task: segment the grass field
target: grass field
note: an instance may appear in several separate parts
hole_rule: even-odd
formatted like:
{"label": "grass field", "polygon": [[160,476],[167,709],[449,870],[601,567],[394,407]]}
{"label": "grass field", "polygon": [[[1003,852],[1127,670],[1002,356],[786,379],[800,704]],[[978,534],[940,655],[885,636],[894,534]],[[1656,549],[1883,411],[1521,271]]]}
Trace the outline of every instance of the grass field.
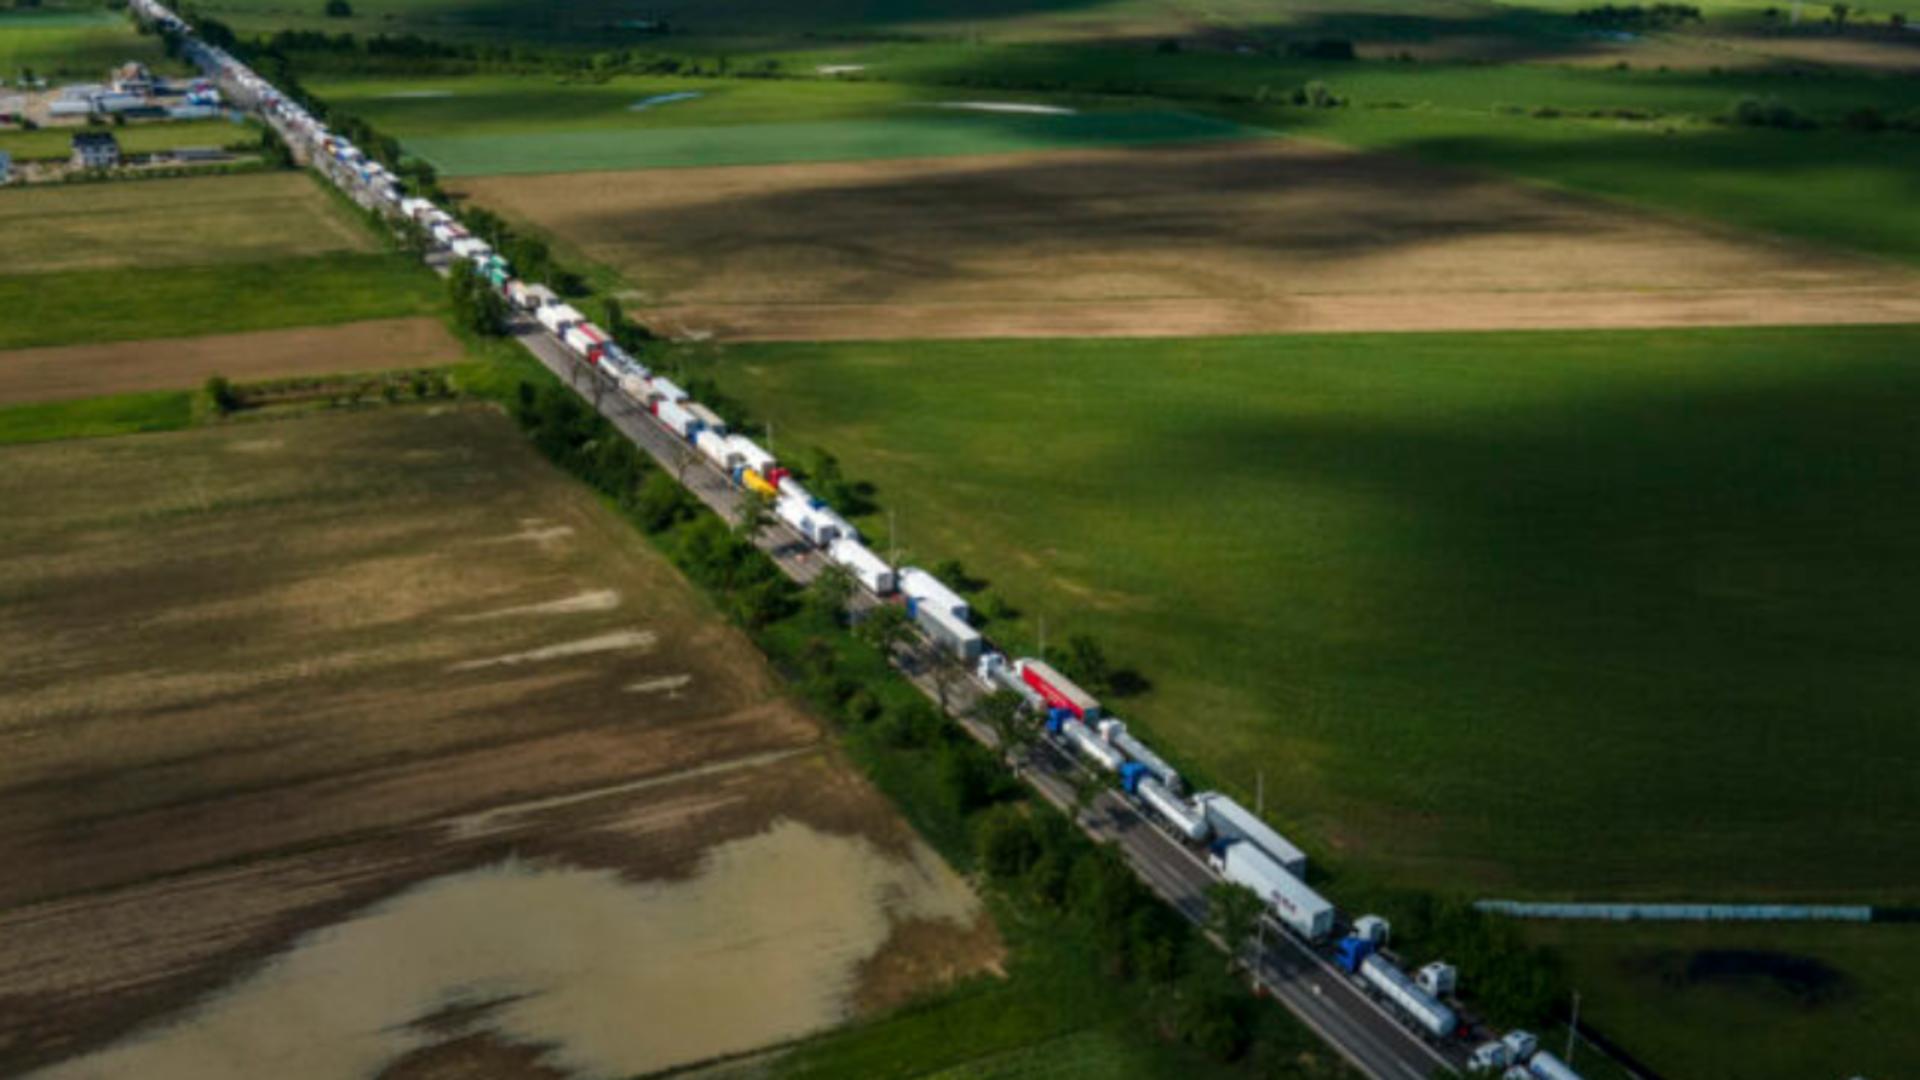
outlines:
{"label": "grass field", "polygon": [[11,193],[0,205],[0,229],[8,238],[7,257],[0,274],[12,275],[142,268],[164,273],[164,268],[264,261],[375,251],[376,239],[363,223],[350,217],[312,175],[294,172],[263,173],[116,183],[41,186]]}
{"label": "grass field", "polygon": [[0,406],[0,446],[75,438],[91,438],[177,430],[193,422],[193,396],[188,390],[118,394],[75,400],[41,402]]}
{"label": "grass field", "polygon": [[0,310],[32,313],[33,318],[0,320],[0,350],[59,345],[185,337],[439,314],[445,306],[445,286],[415,260],[398,254],[365,254],[177,268],[159,274],[135,268],[22,275],[0,275]]}
{"label": "grass field", "polygon": [[68,2],[40,10],[0,10],[0,76],[12,82],[24,69],[50,79],[104,79],[111,67],[134,59],[159,69],[175,70],[166,60],[157,38],[137,34],[131,20],[122,12],[104,11],[97,5]]}
{"label": "grass field", "polygon": [[[258,139],[255,129],[248,125],[238,125],[226,120],[200,120],[157,123],[142,123],[114,129],[113,133],[124,153],[145,153],[189,147],[220,147]],[[16,164],[35,159],[68,159],[75,128],[44,128],[37,131],[0,131],[0,152],[10,153]]]}
{"label": "grass field", "polygon": [[1842,322],[1920,322],[1920,276],[1872,262],[1732,237],[1463,171],[1293,141],[1261,140],[1119,150],[671,172],[597,173],[467,180],[460,189],[619,272],[640,289],[627,300],[640,319],[672,333],[789,340],[1106,335],[1160,336],[1287,331],[1432,330]]}
{"label": "grass field", "polygon": [[1920,945],[1911,925],[1836,926],[1694,926],[1541,924],[1529,936],[1556,949],[1567,961],[1570,980],[1582,990],[1582,1015],[1664,1075],[1715,1080],[1756,1077],[1902,1076],[1920,1056],[1920,1040],[1911,1021],[1920,1011],[1920,995],[1911,976]]}
{"label": "grass field", "polygon": [[[1,452],[0,629],[11,670],[0,700],[0,811],[8,873],[0,898],[0,1067],[10,1072],[75,1057],[60,1075],[257,1075],[298,1059],[297,1075],[370,1075],[401,1061],[499,1076],[517,1043],[602,1075],[630,1075],[798,1036],[990,964],[1000,949],[965,887],[822,742],[820,726],[783,698],[763,659],[622,520],[536,456],[508,420],[489,408],[441,406],[214,426],[177,434],[9,448]],[[660,1026],[623,1023],[641,1006]],[[541,911],[541,933],[526,934],[526,911]]]}
{"label": "grass field", "polygon": [[1155,689],[1117,708],[1215,781],[1247,794],[1264,770],[1267,805],[1315,851],[1358,878],[1485,892],[1580,896],[1890,898],[1911,889],[1910,839],[1920,821],[1905,714],[1915,656],[1897,629],[1920,608],[1920,580],[1903,538],[1920,512],[1906,475],[1917,451],[1907,416],[1920,390],[1910,358],[1920,330],[1891,328],[1745,331],[732,347],[717,370],[725,387],[775,422],[786,447],[828,446],[896,512],[912,559],[961,558],[1024,614],[987,628],[1013,650],[1031,650],[1038,617],[1054,642],[1086,630],[1147,675]]}
{"label": "grass field", "polygon": [[1243,125],[1176,111],[1111,112],[1067,115],[977,115],[959,111],[936,113],[904,119],[672,128],[646,132],[593,131],[491,136],[413,137],[406,142],[409,149],[433,163],[442,175],[452,177],[742,165],[975,155],[1081,147],[1149,145],[1256,137],[1265,133]]}

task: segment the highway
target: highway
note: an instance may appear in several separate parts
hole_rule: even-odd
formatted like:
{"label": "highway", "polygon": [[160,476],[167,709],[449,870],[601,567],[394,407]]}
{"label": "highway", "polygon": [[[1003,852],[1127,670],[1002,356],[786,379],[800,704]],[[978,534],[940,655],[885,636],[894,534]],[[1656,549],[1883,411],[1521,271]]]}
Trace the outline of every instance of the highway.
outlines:
{"label": "highway", "polygon": [[[1455,1043],[1444,1054],[1390,1014],[1322,956],[1269,919],[1247,961],[1248,974],[1264,992],[1282,1003],[1362,1073],[1380,1080],[1422,1080],[1463,1069],[1466,1048]],[[508,330],[514,339],[686,487],[700,502],[729,521],[736,519],[742,494],[724,473],[622,393],[612,381],[581,360],[531,319],[516,313]],[[1186,918],[1205,927],[1207,887],[1219,879],[1200,856],[1163,830],[1114,788],[1106,787],[1090,803],[1076,821],[1094,840],[1114,845],[1148,885]],[[903,674],[985,746],[997,747],[996,733],[970,717],[971,708],[987,691],[971,678],[937,678],[931,643],[918,639],[893,658]],[[1063,750],[1042,739],[1017,770],[1022,779],[1063,812],[1074,815],[1076,786],[1084,766]],[[824,556],[777,518],[755,540],[795,582],[808,583],[825,567]],[[322,154],[310,154],[298,134],[270,116],[263,116],[306,164],[312,165],[358,204],[374,212],[391,215],[393,209],[364,185],[356,174]],[[856,589],[853,617],[885,601]],[[230,100],[256,104],[241,88],[223,79]],[[450,257],[441,252],[426,259],[438,271],[445,274]]]}

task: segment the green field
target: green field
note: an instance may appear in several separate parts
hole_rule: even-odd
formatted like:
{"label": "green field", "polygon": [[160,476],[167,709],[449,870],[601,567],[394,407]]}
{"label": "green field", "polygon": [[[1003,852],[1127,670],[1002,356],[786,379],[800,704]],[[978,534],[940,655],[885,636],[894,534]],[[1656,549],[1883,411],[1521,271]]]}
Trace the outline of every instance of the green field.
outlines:
{"label": "green field", "polygon": [[1911,975],[1920,951],[1920,936],[1912,925],[1797,925],[1703,926],[1531,924],[1529,937],[1552,946],[1566,959],[1570,981],[1582,990],[1582,1015],[1665,1075],[1700,1080],[1744,1080],[1751,1077],[1906,1076],[1920,1056],[1920,1030],[1912,1021],[1920,1012],[1920,988]]}
{"label": "green field", "polygon": [[[142,123],[114,129],[113,134],[124,153],[145,153],[189,147],[222,147],[242,143],[252,144],[259,138],[255,128],[222,120],[197,120],[159,123]],[[70,157],[72,138],[77,129],[52,127],[33,131],[8,130],[0,133],[0,152],[9,153],[17,163],[37,159],[66,159]]]}
{"label": "green field", "polygon": [[666,128],[647,132],[594,131],[541,134],[410,138],[405,145],[449,177],[682,167],[770,164],[1003,153],[1257,137],[1265,133],[1241,124],[1173,111],[1108,112],[1066,115],[994,115],[929,112],[909,119]]}
{"label": "green field", "polygon": [[1024,614],[987,626],[1010,650],[1031,650],[1039,617],[1055,642],[1088,631],[1152,680],[1152,692],[1117,707],[1212,781],[1247,794],[1263,770],[1267,805],[1317,853],[1360,878],[1483,892],[1568,896],[1888,898],[1910,890],[1920,793],[1912,783],[1914,646],[1899,629],[1920,613],[1920,581],[1907,539],[1920,519],[1911,471],[1920,443],[1909,417],[1920,401],[1919,330],[1863,329],[730,347],[717,370],[724,387],[776,423],[785,447],[827,446],[899,513],[902,545],[918,562],[957,556]]}
{"label": "green field", "polygon": [[47,402],[0,407],[0,445],[47,441],[56,439],[85,438],[174,430],[187,426],[193,420],[192,393],[171,391],[119,395],[74,401]]}
{"label": "green field", "polygon": [[11,84],[25,69],[48,79],[104,79],[112,66],[136,59],[156,67],[168,67],[157,38],[137,34],[130,19],[123,13],[102,10],[97,4],[71,4],[38,10],[0,10],[0,76]]}
{"label": "green field", "polygon": [[397,254],[369,254],[175,268],[161,272],[133,269],[0,276],[0,311],[31,312],[31,317],[0,320],[0,350],[40,346],[208,335],[440,313],[445,303],[445,289],[433,275],[412,258]]}

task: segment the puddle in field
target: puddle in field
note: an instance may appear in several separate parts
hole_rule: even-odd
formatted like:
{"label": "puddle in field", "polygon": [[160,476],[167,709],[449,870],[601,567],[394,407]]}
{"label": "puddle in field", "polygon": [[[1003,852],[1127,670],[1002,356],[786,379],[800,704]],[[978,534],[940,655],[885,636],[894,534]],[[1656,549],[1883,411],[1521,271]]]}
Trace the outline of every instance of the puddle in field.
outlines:
{"label": "puddle in field", "polygon": [[644,111],[658,106],[698,99],[704,95],[700,92],[686,91],[654,95],[637,101],[628,106],[629,111]]}
{"label": "puddle in field", "polygon": [[[859,964],[882,948],[894,920],[929,919],[971,923],[978,903],[962,882],[923,846],[912,859],[891,858],[866,842],[783,821],[764,833],[714,847],[690,880],[633,885],[611,872],[512,861],[430,881],[371,908],[354,920],[310,933],[270,965],[168,1026],[46,1071],[47,1078],[139,1076],[151,1080],[370,1076],[408,1052],[482,1028],[516,1044],[552,1047],[545,1062],[591,1078],[631,1075],[767,1045],[833,1024],[847,1017]],[[417,1022],[452,1014],[468,1018],[435,1036]]]}

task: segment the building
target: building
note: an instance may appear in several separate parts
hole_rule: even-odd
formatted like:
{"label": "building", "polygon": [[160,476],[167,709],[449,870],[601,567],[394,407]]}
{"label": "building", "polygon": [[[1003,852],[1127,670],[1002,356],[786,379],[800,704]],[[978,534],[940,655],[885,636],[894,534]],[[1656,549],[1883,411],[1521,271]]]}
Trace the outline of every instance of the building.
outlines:
{"label": "building", "polygon": [[0,185],[5,185],[11,181],[11,159],[9,153],[0,150]]}
{"label": "building", "polygon": [[114,135],[106,132],[80,132],[72,137],[72,163],[75,168],[86,169],[103,169],[117,167],[121,161],[120,149]]}
{"label": "building", "polygon": [[113,90],[118,93],[146,97],[153,93],[156,85],[153,76],[146,66],[138,62],[130,62],[122,65],[113,72],[111,82]]}

